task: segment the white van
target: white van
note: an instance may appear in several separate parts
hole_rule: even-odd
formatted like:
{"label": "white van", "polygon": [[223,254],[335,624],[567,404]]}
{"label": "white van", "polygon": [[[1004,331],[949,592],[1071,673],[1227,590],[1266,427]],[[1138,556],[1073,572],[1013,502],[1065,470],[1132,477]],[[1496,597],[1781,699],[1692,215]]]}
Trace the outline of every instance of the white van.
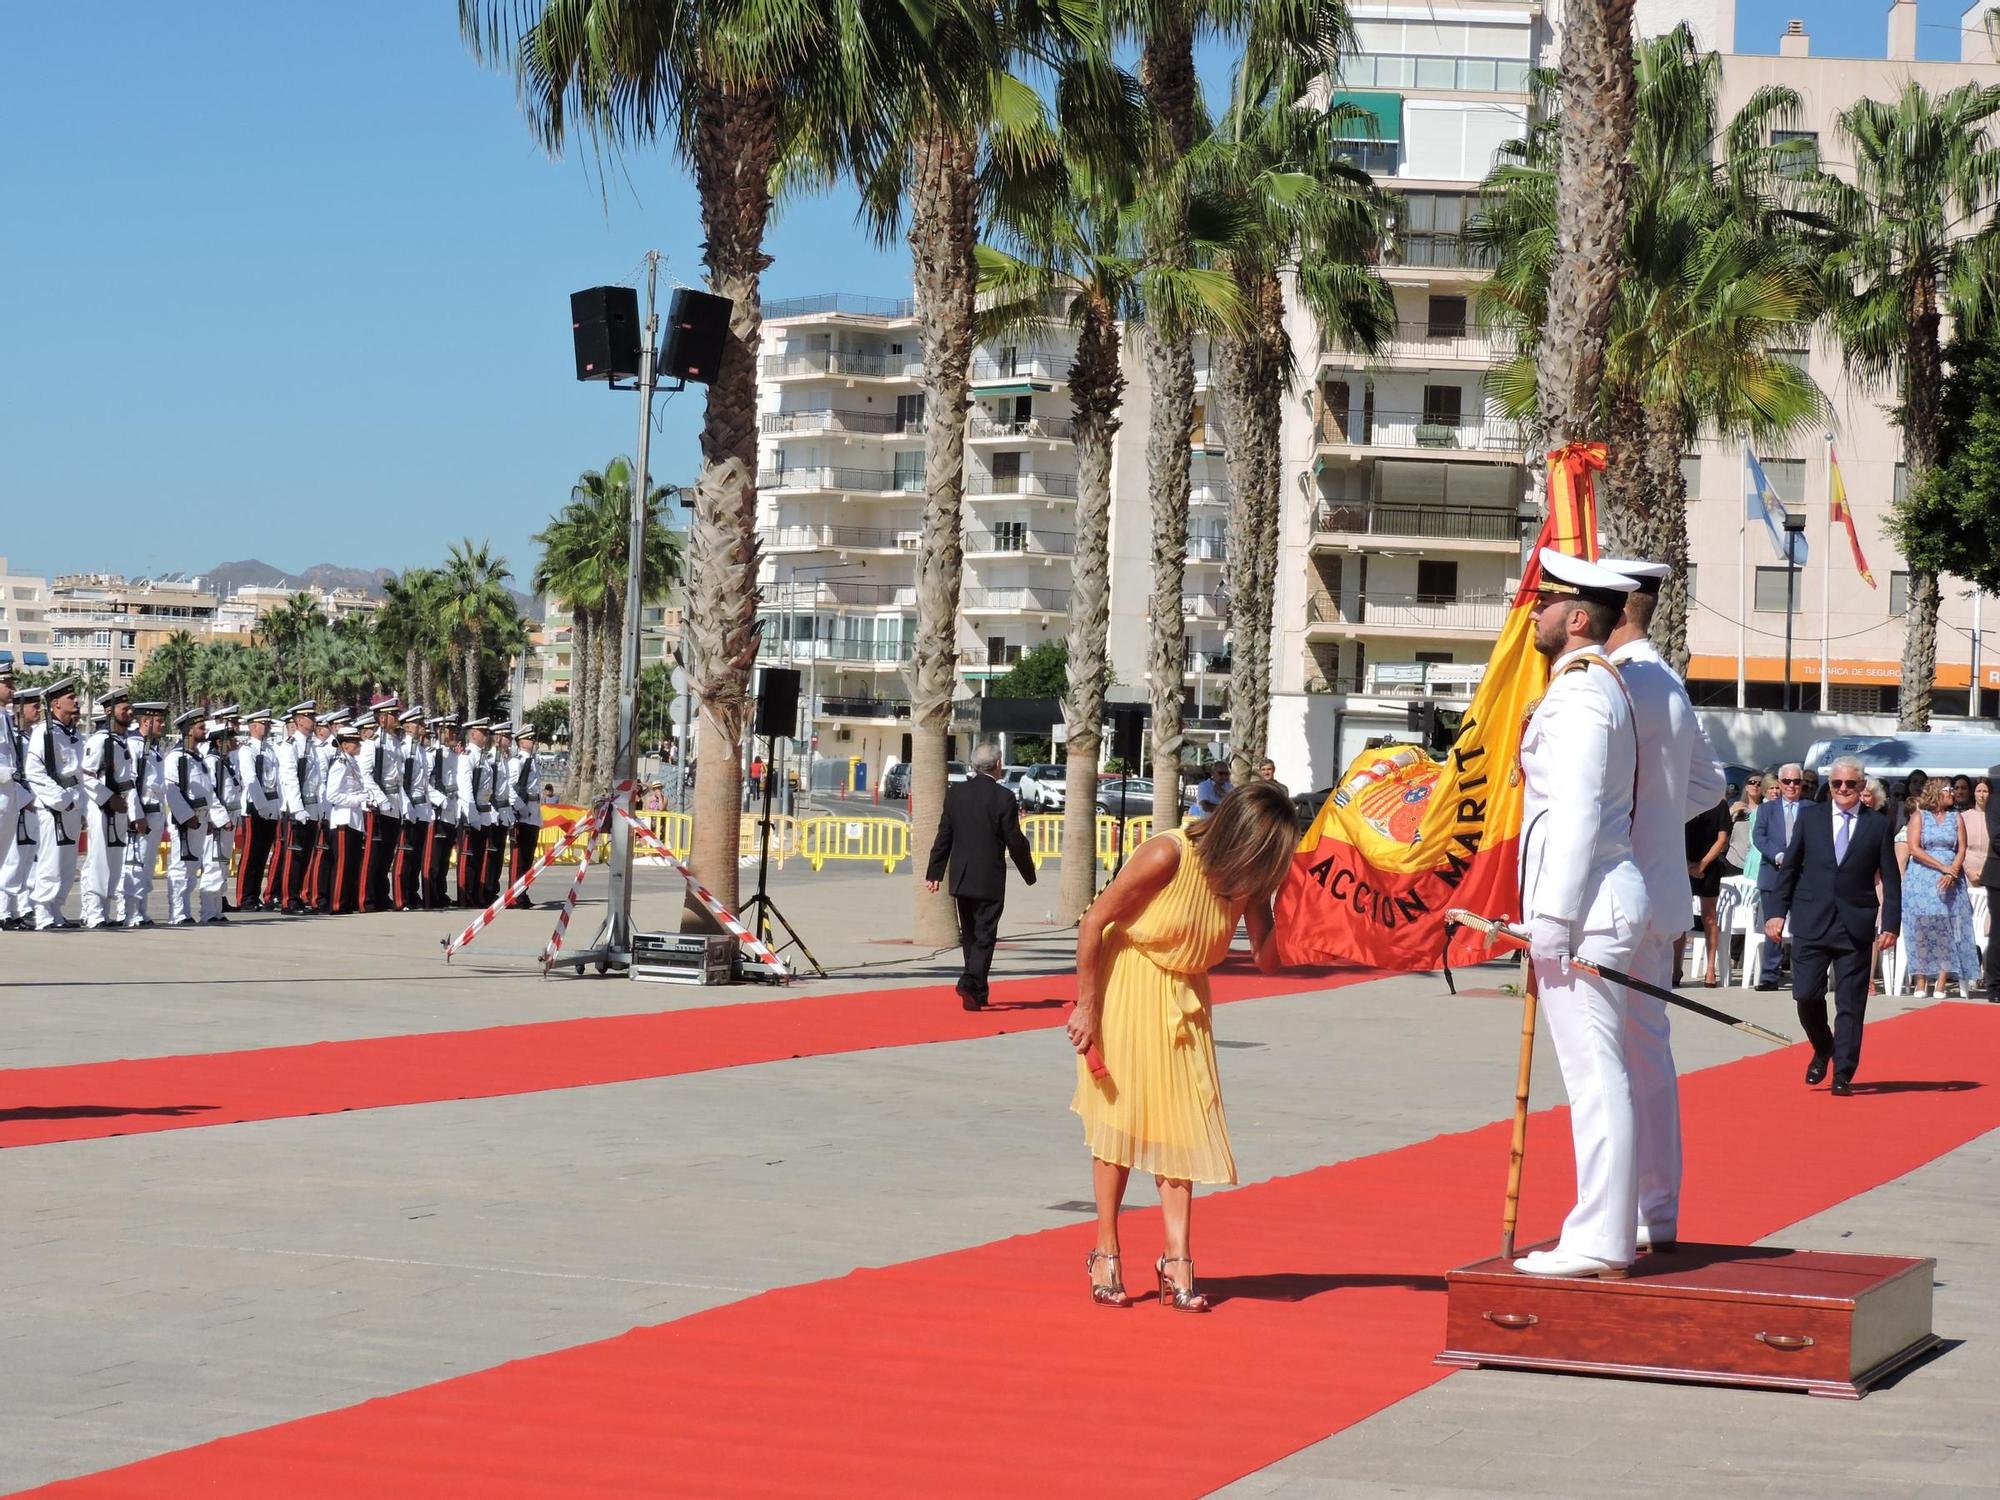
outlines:
{"label": "white van", "polygon": [[1802,762],[1810,773],[1821,777],[1827,764],[1843,754],[1860,760],[1868,777],[1881,779],[1893,795],[1899,794],[1899,786],[1913,770],[1922,770],[1930,775],[1983,777],[2000,765],[2000,733],[1972,730],[1962,732],[1940,731],[1873,736],[1838,737],[1813,743]]}

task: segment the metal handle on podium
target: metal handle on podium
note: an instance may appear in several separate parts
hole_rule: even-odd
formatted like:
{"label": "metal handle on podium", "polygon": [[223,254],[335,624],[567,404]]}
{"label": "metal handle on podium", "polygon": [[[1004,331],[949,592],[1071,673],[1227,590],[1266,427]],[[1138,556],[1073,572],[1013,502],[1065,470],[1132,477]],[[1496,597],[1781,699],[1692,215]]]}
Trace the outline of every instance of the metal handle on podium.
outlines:
{"label": "metal handle on podium", "polygon": [[1812,1337],[1803,1335],[1773,1334],[1759,1331],[1755,1336],[1758,1341],[1776,1349],[1792,1351],[1800,1350],[1813,1346],[1815,1341]]}
{"label": "metal handle on podium", "polygon": [[1482,1314],[1485,1319],[1499,1326],[1510,1328],[1523,1328],[1537,1324],[1540,1318],[1530,1313],[1516,1313],[1496,1312],[1488,1310]]}

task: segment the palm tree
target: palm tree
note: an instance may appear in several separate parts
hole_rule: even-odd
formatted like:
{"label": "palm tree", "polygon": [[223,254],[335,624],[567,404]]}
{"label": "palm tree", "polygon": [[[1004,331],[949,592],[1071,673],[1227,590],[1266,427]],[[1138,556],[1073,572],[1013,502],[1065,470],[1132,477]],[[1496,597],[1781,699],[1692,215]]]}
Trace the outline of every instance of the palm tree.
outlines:
{"label": "palm tree", "polygon": [[443,571],[449,590],[440,601],[438,620],[452,643],[454,660],[464,681],[459,710],[467,719],[479,715],[479,678],[485,652],[503,635],[509,622],[518,620],[518,609],[504,582],[512,576],[504,559],[493,554],[489,543],[466,539],[452,545]]}
{"label": "palm tree", "polygon": [[304,687],[301,658],[304,642],[316,631],[324,628],[325,620],[315,596],[306,590],[293,593],[281,606],[260,617],[252,639],[270,651],[280,676],[288,685],[302,691]]}
{"label": "palm tree", "polygon": [[[1805,243],[1773,194],[1789,165],[1789,148],[1765,146],[1768,129],[1793,117],[1799,100],[1789,88],[1760,89],[1725,125],[1719,119],[1720,58],[1700,52],[1688,27],[1640,45],[1636,61],[1635,127],[1623,273],[1606,339],[1598,419],[1612,446],[1599,512],[1603,532],[1619,551],[1664,559],[1675,567],[1654,619],[1653,640],[1679,671],[1686,661],[1686,488],[1680,459],[1703,428],[1770,441],[1787,437],[1824,418],[1825,402],[1808,376],[1780,352],[1800,343],[1820,309]],[[1490,378],[1508,413],[1553,424],[1540,382],[1549,328],[1558,198],[1557,121],[1551,109],[1491,174],[1475,237],[1499,251],[1486,302],[1518,336],[1518,353]]]}
{"label": "palm tree", "polygon": [[[1150,141],[1153,179],[1145,228],[1146,256],[1157,265],[1189,270],[1197,266],[1195,238],[1188,219],[1191,199],[1182,165],[1203,133],[1204,121],[1193,49],[1201,33],[1240,39],[1251,67],[1260,69],[1284,58],[1305,72],[1330,65],[1350,28],[1342,0],[1106,0],[1119,36],[1139,44],[1139,77],[1157,125]],[[1147,446],[1148,487],[1152,513],[1153,586],[1148,661],[1153,734],[1156,827],[1173,827],[1179,823],[1186,632],[1182,615],[1195,398],[1192,339],[1199,330],[1183,309],[1170,303],[1148,308],[1144,352],[1152,401]]]}
{"label": "palm tree", "polygon": [[385,604],[375,613],[374,632],[379,650],[392,661],[401,660],[403,694],[409,703],[435,704],[438,696],[433,675],[446,650],[438,627],[447,586],[444,576],[434,568],[412,568],[384,579]]}
{"label": "palm tree", "polygon": [[167,702],[169,722],[193,703],[192,673],[198,653],[198,646],[193,636],[187,631],[176,631],[170,635],[149,655],[141,675],[159,684],[148,691],[156,692]]}
{"label": "palm tree", "polygon": [[690,864],[726,906],[736,904],[740,774],[736,753],[744,732],[759,601],[755,489],[759,288],[776,170],[803,140],[824,142],[820,159],[875,159],[887,127],[877,106],[910,78],[933,78],[949,98],[962,61],[945,45],[960,33],[936,23],[954,0],[866,0],[823,6],[744,0],[460,0],[461,27],[477,54],[514,68],[530,123],[547,150],[560,152],[575,122],[602,144],[672,140],[692,169],[701,210],[705,264],[711,290],[731,302],[730,334],[709,390],[691,539],[690,674],[702,705],[696,738],[700,763]]}
{"label": "palm tree", "polygon": [[[1838,135],[1853,163],[1853,182],[1820,172],[1808,179],[1804,196],[1826,225],[1829,322],[1851,372],[1876,383],[1894,382],[1908,488],[1914,495],[1940,459],[1943,320],[1949,315],[1962,333],[1983,334],[1993,316],[2000,234],[1989,209],[2000,186],[2000,149],[1992,126],[2000,110],[2000,85],[1963,85],[1935,97],[1913,81],[1892,101],[1862,100],[1837,117]],[[1898,704],[1899,729],[1928,729],[1935,673],[1940,581],[1920,549],[1912,549]]]}
{"label": "palm tree", "polygon": [[1559,69],[1560,116],[1555,214],[1556,251],[1551,269],[1549,315],[1540,350],[1541,413],[1553,444],[1569,444],[1600,436],[1599,386],[1603,375],[1607,336],[1623,263],[1630,151],[1634,126],[1633,19],[1635,0],[1574,0],[1564,11]]}
{"label": "palm tree", "polygon": [[1218,259],[1233,279],[1245,314],[1240,329],[1223,329],[1212,340],[1214,383],[1221,407],[1234,500],[1227,542],[1228,616],[1232,643],[1229,700],[1233,769],[1243,781],[1265,754],[1270,708],[1271,653],[1283,470],[1278,392],[1292,390],[1298,372],[1286,325],[1283,277],[1290,276],[1325,337],[1362,352],[1377,350],[1396,318],[1392,293],[1367,263],[1385,228],[1384,202],[1367,175],[1340,159],[1341,130],[1362,116],[1351,107],[1307,108],[1307,79],[1282,66],[1257,77],[1246,70],[1232,109],[1189,161],[1194,182],[1227,216],[1229,237]]}

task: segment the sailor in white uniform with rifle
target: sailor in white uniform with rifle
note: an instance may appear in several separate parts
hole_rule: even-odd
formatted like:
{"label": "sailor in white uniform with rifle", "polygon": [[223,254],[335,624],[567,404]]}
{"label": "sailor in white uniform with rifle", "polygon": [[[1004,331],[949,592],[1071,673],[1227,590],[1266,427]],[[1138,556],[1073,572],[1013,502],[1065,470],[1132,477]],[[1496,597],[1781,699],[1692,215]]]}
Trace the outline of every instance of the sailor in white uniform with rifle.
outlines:
{"label": "sailor in white uniform with rifle", "polygon": [[155,926],[148,913],[155,872],[168,821],[164,795],[164,759],[161,737],[167,711],[166,702],[150,701],[133,704],[134,720],[126,741],[135,784],[133,814],[129,829],[123,875],[125,926],[130,929]]}
{"label": "sailor in white uniform with rifle", "polygon": [[36,931],[69,930],[79,926],[64,916],[63,907],[76,875],[79,836],[83,827],[84,794],[80,782],[84,739],[76,730],[79,708],[74,680],[65,678],[43,689],[44,718],[27,740],[26,781],[35,799],[36,853],[30,893]]}
{"label": "sailor in white uniform with rifle", "polygon": [[79,776],[88,801],[86,812],[88,835],[82,863],[81,914],[84,928],[97,931],[124,920],[123,913],[113,909],[122,904],[130,826],[137,810],[136,778],[127,741],[133,713],[126,689],[115,689],[100,700],[107,717],[87,740]]}
{"label": "sailor in white uniform with rifle", "polygon": [[[1633,836],[1635,856],[1646,884],[1649,919],[1632,964],[1631,974],[1664,989],[1672,987],[1674,944],[1687,928],[1694,908],[1686,854],[1685,823],[1715,807],[1725,797],[1726,781],[1682,683],[1655,648],[1648,634],[1661,587],[1672,571],[1667,564],[1643,560],[1600,558],[1600,565],[1634,580],[1634,588],[1607,647],[1631,694],[1641,749]],[[1637,1243],[1640,1250],[1672,1248],[1676,1241],[1682,1165],[1678,1086],[1666,1003],[1641,992],[1624,992],[1624,1053],[1633,1095],[1638,1196]]]}
{"label": "sailor in white uniform with rifle", "polygon": [[1635,1256],[1638,1218],[1633,1099],[1625,1059],[1626,993],[1571,964],[1572,955],[1628,970],[1648,925],[1646,886],[1633,854],[1632,831],[1639,756],[1638,730],[1629,690],[1603,649],[1634,587],[1630,578],[1580,559],[1543,548],[1535,621],[1535,645],[1552,662],[1550,687],[1529,718],[1521,746],[1521,770],[1526,782],[1522,844],[1522,896],[1535,980],[1569,1098],[1578,1194],[1556,1249],[1531,1253],[1514,1263],[1524,1273],[1563,1276],[1623,1275]]}

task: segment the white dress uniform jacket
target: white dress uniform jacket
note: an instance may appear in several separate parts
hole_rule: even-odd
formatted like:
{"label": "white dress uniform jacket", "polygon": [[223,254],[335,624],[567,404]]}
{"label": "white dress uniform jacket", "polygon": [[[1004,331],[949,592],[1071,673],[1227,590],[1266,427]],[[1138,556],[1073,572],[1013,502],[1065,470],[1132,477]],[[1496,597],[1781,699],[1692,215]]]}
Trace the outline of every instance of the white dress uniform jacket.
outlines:
{"label": "white dress uniform jacket", "polygon": [[509,761],[508,775],[516,822],[524,825],[539,828],[543,821],[540,784],[534,755],[518,749]]}
{"label": "white dress uniform jacket", "polygon": [[63,924],[62,907],[76,873],[77,843],[85,798],[79,782],[84,744],[80,736],[47,714],[28,737],[26,779],[35,802],[37,848],[29,895],[38,930]]}
{"label": "white dress uniform jacket", "polygon": [[365,815],[370,806],[368,777],[356,755],[336,752],[329,764],[326,785],[329,824],[335,828],[365,829]]}
{"label": "white dress uniform jacket", "polygon": [[[167,817],[164,796],[164,756],[136,730],[128,735],[126,744],[135,784],[133,799],[135,821],[128,834],[124,875],[125,926],[132,927],[145,925],[159,851],[166,833]],[[136,824],[144,822],[143,832]]]}
{"label": "white dress uniform jacket", "polygon": [[279,790],[283,816],[292,821],[302,823],[316,821],[320,815],[318,807],[321,777],[321,770],[311,735],[294,730],[278,747]]}
{"label": "white dress uniform jacket", "polygon": [[395,747],[395,739],[378,734],[375,738],[362,741],[354,757],[362,773],[367,809],[391,817],[400,817],[402,813],[401,784],[401,758]]}
{"label": "white dress uniform jacket", "polygon": [[329,820],[330,806],[327,795],[328,780],[331,764],[338,754],[337,744],[330,735],[323,736],[316,732],[311,748],[316,774],[314,785],[315,803],[315,815],[322,821]]}
{"label": "white dress uniform jacket", "polygon": [[491,804],[491,768],[488,762],[488,752],[477,746],[468,746],[461,752],[458,769],[457,792],[462,826],[482,829],[493,824],[494,816]]}
{"label": "white dress uniform jacket", "polygon": [[437,821],[455,828],[460,820],[457,796],[459,751],[434,743],[429,749],[429,763],[428,774],[430,794]]}
{"label": "white dress uniform jacket", "polygon": [[89,834],[81,887],[82,919],[86,927],[99,927],[114,919],[113,907],[123,894],[129,827],[137,802],[127,740],[124,731],[108,724],[94,731],[86,741],[79,776],[87,800],[86,819]]}
{"label": "white dress uniform jacket", "polygon": [[1621,1267],[1635,1259],[1637,1220],[1634,1107],[1624,1053],[1624,994],[1567,963],[1571,954],[1625,969],[1649,923],[1645,883],[1633,855],[1632,830],[1639,750],[1633,705],[1616,669],[1595,646],[1559,658],[1547,693],[1529,721],[1521,749],[1525,780],[1522,899],[1532,938],[1534,974],[1570,1100],[1578,1199],[1563,1228],[1559,1250]]}
{"label": "white dress uniform jacket", "polygon": [[268,736],[261,740],[253,738],[235,751],[235,771],[241,786],[241,800],[236,810],[245,815],[254,810],[259,816],[275,821],[283,814],[281,775],[276,744]]}
{"label": "white dress uniform jacket", "polygon": [[211,841],[214,791],[205,760],[199,755],[177,746],[165,753],[163,791],[170,827],[168,849],[169,916],[172,923],[189,923],[202,917],[206,899],[196,900]]}
{"label": "white dress uniform jacket", "polygon": [[26,738],[13,708],[0,708],[0,920],[28,916],[27,889],[35,853],[33,801],[25,776]]}
{"label": "white dress uniform jacket", "polygon": [[429,824],[435,817],[435,809],[431,799],[429,782],[430,762],[429,747],[418,742],[414,735],[404,735],[402,742],[404,819]]}

